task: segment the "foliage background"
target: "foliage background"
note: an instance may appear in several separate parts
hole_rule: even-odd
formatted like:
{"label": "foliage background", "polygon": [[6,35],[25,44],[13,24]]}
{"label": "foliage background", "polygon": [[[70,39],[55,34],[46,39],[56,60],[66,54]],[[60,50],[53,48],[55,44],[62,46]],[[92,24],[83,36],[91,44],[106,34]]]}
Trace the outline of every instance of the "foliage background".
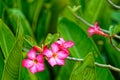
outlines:
{"label": "foliage background", "polygon": [[[120,73],[115,72],[104,68],[96,67],[94,64],[95,61],[101,63],[111,64],[112,65],[116,67],[120,68],[120,52],[116,51],[111,45],[109,41],[109,39],[96,35],[90,38],[88,38],[87,34],[88,36],[87,30],[89,26],[83,23],[78,19],[74,17],[75,13],[83,18],[90,23],[93,24],[97,21],[101,27],[101,28],[106,29],[108,30],[110,25],[114,25],[115,31],[114,33],[118,34],[119,36],[120,32],[120,10],[115,8],[108,3],[107,0],[0,0],[0,80],[102,80],[120,80]],[[75,46],[74,47],[70,49],[71,56],[79,58],[83,58],[86,60],[82,63],[75,62],[67,60],[66,61],[66,65],[61,67],[56,65],[53,69],[46,61],[46,70],[42,72],[38,73],[34,75],[30,73],[26,68],[21,67],[21,61],[26,57],[26,53],[24,50],[30,49],[32,44],[33,45],[37,45],[41,46],[45,39],[48,33],[53,33],[51,34],[58,33],[67,40],[71,40],[75,42]],[[119,5],[120,1],[118,0],[111,0],[115,3]],[[115,41],[119,48],[119,40],[115,39]],[[56,36],[52,36],[47,40],[49,41],[55,37]],[[72,7],[73,9],[71,10],[67,7]],[[79,7],[81,7],[75,12],[73,12]]]}

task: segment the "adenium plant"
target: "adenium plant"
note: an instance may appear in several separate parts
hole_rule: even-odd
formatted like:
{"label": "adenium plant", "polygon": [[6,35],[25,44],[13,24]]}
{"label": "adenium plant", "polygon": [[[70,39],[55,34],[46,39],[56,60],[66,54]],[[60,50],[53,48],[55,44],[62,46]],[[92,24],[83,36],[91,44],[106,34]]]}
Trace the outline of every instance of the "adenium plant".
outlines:
{"label": "adenium plant", "polygon": [[[22,62],[22,66],[29,69],[32,74],[36,74],[34,73],[40,72],[44,70],[45,70],[44,61],[46,59],[51,67],[53,67],[57,65],[60,66],[64,66],[65,64],[65,60],[67,59],[75,61],[83,61],[83,59],[81,59],[73,58],[69,57],[70,51],[69,53],[69,48],[73,47],[75,44],[74,42],[70,40],[66,41],[65,42],[64,38],[59,38],[58,40],[52,43],[51,44],[49,48],[48,45],[43,45],[43,47],[41,48],[35,45],[31,48],[27,54],[26,60],[25,58]],[[90,37],[95,34],[98,35],[108,37],[110,37],[110,35],[104,32],[100,29],[100,26],[98,26],[98,22],[95,22],[94,26],[90,26],[88,29],[88,36]],[[103,67],[112,69],[113,70],[118,71],[120,70],[112,66],[102,64],[96,63],[94,64],[100,67]]]}
{"label": "adenium plant", "polygon": [[62,38],[59,38],[58,41],[52,43],[49,49],[46,44],[43,48],[43,50],[41,50],[41,48],[37,46],[33,46],[29,51],[27,54],[27,58],[22,61],[22,66],[27,68],[31,71],[30,72],[34,74],[34,73],[43,71],[45,68],[44,63],[44,59],[46,59],[51,66],[54,67],[56,65],[62,66],[65,65],[65,59],[69,56],[69,52],[68,48],[72,47],[73,45],[74,47],[74,42],[70,41],[66,41]]}

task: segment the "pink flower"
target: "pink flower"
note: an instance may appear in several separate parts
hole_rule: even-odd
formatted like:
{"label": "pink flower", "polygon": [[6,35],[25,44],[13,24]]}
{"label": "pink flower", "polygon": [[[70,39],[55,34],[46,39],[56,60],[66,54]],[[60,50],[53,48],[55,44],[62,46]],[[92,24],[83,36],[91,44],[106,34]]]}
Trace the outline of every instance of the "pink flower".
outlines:
{"label": "pink flower", "polygon": [[58,38],[60,39],[56,42],[58,44],[60,49],[66,51],[68,53],[69,53],[68,48],[72,47],[73,45],[74,47],[74,42],[70,41],[66,41],[62,38]]}
{"label": "pink flower", "polygon": [[39,54],[39,55],[36,54],[36,50],[34,48],[34,47],[29,51],[27,57],[28,55],[28,58],[22,61],[22,66],[27,68],[31,71],[30,72],[34,74],[34,73],[39,72],[44,70],[44,61],[43,54]]}
{"label": "pink flower", "polygon": [[102,35],[107,37],[109,35],[107,34],[106,34],[100,30],[100,27],[99,27],[97,22],[95,22],[94,27],[92,27],[90,26],[88,30],[89,36],[88,34],[89,37],[93,35],[94,34]]}
{"label": "pink flower", "polygon": [[46,57],[48,61],[48,62],[52,67],[56,65],[61,65],[61,66],[65,64],[65,63],[64,59],[68,57],[69,54],[64,51],[60,50],[59,51],[59,47],[57,43],[53,43],[51,46],[51,47],[50,51],[46,46],[45,48],[43,52],[43,53]]}

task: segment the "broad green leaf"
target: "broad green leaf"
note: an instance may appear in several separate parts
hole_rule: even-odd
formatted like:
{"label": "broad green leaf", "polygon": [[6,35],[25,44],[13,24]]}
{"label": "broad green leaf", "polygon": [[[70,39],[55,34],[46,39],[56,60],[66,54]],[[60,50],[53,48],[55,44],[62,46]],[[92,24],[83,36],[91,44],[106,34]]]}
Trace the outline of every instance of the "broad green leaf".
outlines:
{"label": "broad green leaf", "polygon": [[30,36],[26,35],[24,38],[24,47],[29,48],[34,47],[32,46],[37,45],[36,41]]}
{"label": "broad green leaf", "polygon": [[43,10],[40,15],[41,16],[38,21],[38,26],[37,24],[35,33],[36,39],[38,44],[39,43],[43,41],[46,37],[48,33],[47,34],[48,29],[48,25],[50,20],[50,15],[51,17],[50,11],[44,10]]}
{"label": "broad green leaf", "polygon": [[20,75],[21,71],[20,73],[21,69],[21,65],[22,57],[22,52],[23,38],[23,31],[20,23],[19,25],[19,29],[18,36],[14,45],[12,49],[9,53],[9,55],[6,61],[3,73],[2,78],[2,80],[20,80],[20,77],[21,73]]}
{"label": "broad green leaf", "polygon": [[[57,78],[55,80],[68,80],[74,67],[75,62],[74,61],[66,60],[66,62],[64,66],[63,66],[59,69],[59,72],[57,72]],[[58,71],[58,70],[57,71]]]}
{"label": "broad green leaf", "polygon": [[51,74],[48,68],[46,67],[44,71],[42,72],[40,72],[36,73],[37,79],[38,80],[51,80],[51,78],[50,74]]}
{"label": "broad green leaf", "polygon": [[59,34],[57,33],[55,34],[51,35],[53,34],[48,34],[46,38],[44,43],[45,45],[49,45],[58,40],[59,36]]}
{"label": "broad green leaf", "polygon": [[0,18],[2,18],[3,11],[4,9],[2,0],[0,0]]}
{"label": "broad green leaf", "polygon": [[28,35],[33,36],[33,32],[32,31],[29,23],[22,12],[18,9],[8,9],[7,12],[7,18],[5,17],[6,20],[8,20],[8,23],[11,25],[9,26],[13,26],[11,28],[15,34],[16,33],[17,25],[17,21],[19,17],[21,21],[21,22],[24,32],[25,35]]}
{"label": "broad green leaf", "polygon": [[75,66],[71,74],[71,76],[69,80],[96,80],[96,72],[94,62],[94,58],[92,54],[93,53],[91,53],[87,55],[82,63],[80,62],[76,62]]}
{"label": "broad green leaf", "polygon": [[3,54],[0,48],[0,80],[1,80],[4,67],[4,63]]}
{"label": "broad green leaf", "polygon": [[0,38],[1,48],[5,58],[7,58],[11,49],[12,48],[15,41],[15,38],[13,34],[6,24],[0,19],[0,36],[1,34]]}
{"label": "broad green leaf", "polygon": [[35,74],[33,74],[26,68],[21,67],[23,68],[21,68],[22,74],[21,72],[20,80],[38,80]]}
{"label": "broad green leaf", "polygon": [[[86,33],[87,32],[85,32],[76,24],[75,23],[68,20],[64,18],[62,19],[61,20],[59,24],[59,31],[62,36],[67,40],[69,39],[70,40],[74,41],[75,45],[75,46],[70,49],[71,54],[72,56],[82,58],[86,56],[90,51],[94,53],[95,58],[95,62],[96,61],[100,63],[104,63],[104,61],[103,61],[99,51],[98,49],[92,40],[89,38],[88,37]],[[101,80],[101,78],[105,80],[114,80],[114,79],[112,75],[108,69],[96,67],[97,80]],[[105,75],[100,75],[100,74],[104,74]],[[62,71],[62,68],[61,69]]]}
{"label": "broad green leaf", "polygon": [[112,13],[112,17],[114,21],[119,22],[120,22],[120,11],[113,11]]}
{"label": "broad green leaf", "polygon": [[29,21],[33,28],[34,30],[37,26],[37,24],[40,13],[43,6],[44,0],[20,0],[20,9],[25,15]]}
{"label": "broad green leaf", "polygon": [[[94,23],[99,17],[103,11],[101,11],[105,9],[103,8],[107,5],[105,3],[107,2],[104,0],[90,0],[88,4],[87,3],[87,7],[84,13],[84,16],[87,21],[91,23]],[[99,3],[100,4],[95,4],[95,3]]]}
{"label": "broad green leaf", "polygon": [[16,7],[14,8],[18,7],[18,4],[16,4],[20,1],[14,0],[10,0],[12,1],[6,0],[1,0],[3,4],[7,7],[11,8]]}
{"label": "broad green leaf", "polygon": [[[115,49],[113,48],[109,40],[110,39],[107,39],[105,45],[106,53],[108,62],[112,65],[116,67],[120,68],[120,63],[119,65],[120,61],[120,52],[119,52]],[[113,73],[116,75],[118,75],[119,74],[119,76],[117,76],[118,80],[120,78],[120,74],[120,73]]]}

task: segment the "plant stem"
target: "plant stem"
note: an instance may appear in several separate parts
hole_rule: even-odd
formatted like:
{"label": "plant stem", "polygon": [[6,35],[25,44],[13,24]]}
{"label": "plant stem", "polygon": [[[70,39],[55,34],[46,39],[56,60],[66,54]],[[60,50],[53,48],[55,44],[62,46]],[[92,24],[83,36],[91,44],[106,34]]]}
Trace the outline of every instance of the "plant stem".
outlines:
{"label": "plant stem", "polygon": [[110,4],[114,7],[120,9],[120,6],[119,6],[115,4],[110,0],[107,0],[109,4]]}
{"label": "plant stem", "polygon": [[76,14],[73,14],[75,17],[81,21],[88,26],[94,27],[92,26],[95,26],[89,23],[84,19]]}
{"label": "plant stem", "polygon": [[[110,65],[105,64],[101,64],[97,62],[94,63],[94,64],[99,67],[106,68],[107,68],[114,71],[119,72],[120,72],[120,69]],[[67,57],[68,61],[69,60],[80,62],[83,62],[85,60],[83,59],[70,57]]]}
{"label": "plant stem", "polygon": [[[81,21],[88,26],[94,27],[95,26],[91,24],[81,17],[74,13],[73,14],[74,16]],[[99,29],[104,32],[109,34],[109,31],[101,28]],[[120,36],[116,35],[112,36],[118,39],[120,39]],[[67,7],[71,10],[69,6]]]}
{"label": "plant stem", "polygon": [[120,50],[113,42],[112,37],[110,37],[110,42],[113,47],[118,51],[120,52]]}

